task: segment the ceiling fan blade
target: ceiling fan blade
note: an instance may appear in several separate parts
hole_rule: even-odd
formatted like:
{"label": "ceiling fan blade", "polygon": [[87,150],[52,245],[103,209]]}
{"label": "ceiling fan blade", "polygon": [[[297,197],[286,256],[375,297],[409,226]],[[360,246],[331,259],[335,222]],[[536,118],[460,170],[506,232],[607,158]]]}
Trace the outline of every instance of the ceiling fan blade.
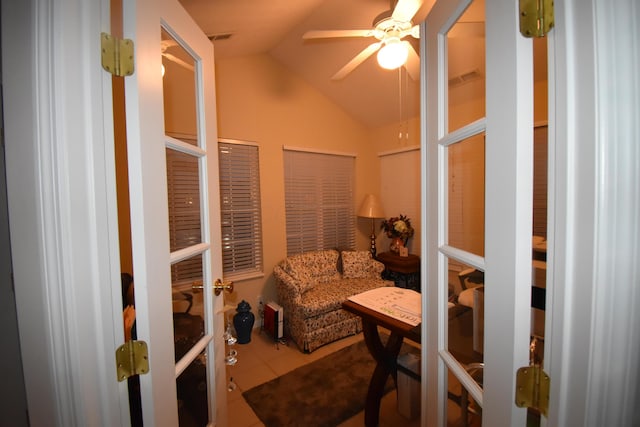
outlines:
{"label": "ceiling fan blade", "polygon": [[418,55],[412,45],[407,41],[401,42],[407,47],[408,51],[408,56],[407,60],[404,65],[407,71],[411,78],[415,81],[419,81],[420,77],[420,59]]}
{"label": "ceiling fan blade", "polygon": [[161,40],[161,51],[164,52],[168,49],[174,46],[176,46],[179,44],[173,39],[164,39],[166,40]]}
{"label": "ceiling fan blade", "polygon": [[163,56],[169,60],[189,70],[194,71],[194,66],[173,55],[169,53],[164,52],[162,55]]}
{"label": "ceiling fan blade", "polygon": [[397,21],[404,22],[410,22],[422,5],[423,1],[421,0],[398,0],[398,1],[391,17]]}
{"label": "ceiling fan blade", "polygon": [[363,50],[357,55],[341,69],[332,77],[332,80],[339,80],[343,78],[352,71],[359,65],[378,50],[382,44],[381,42],[373,43]]}
{"label": "ceiling fan blade", "polygon": [[368,37],[373,35],[373,31],[370,29],[366,29],[362,30],[317,30],[307,31],[303,36],[303,40],[325,38],[348,37]]}
{"label": "ceiling fan blade", "polygon": [[413,37],[415,39],[419,39],[420,37],[420,30],[419,25],[415,25],[407,29],[400,31],[399,36],[400,39],[405,38],[403,37],[409,36]]}

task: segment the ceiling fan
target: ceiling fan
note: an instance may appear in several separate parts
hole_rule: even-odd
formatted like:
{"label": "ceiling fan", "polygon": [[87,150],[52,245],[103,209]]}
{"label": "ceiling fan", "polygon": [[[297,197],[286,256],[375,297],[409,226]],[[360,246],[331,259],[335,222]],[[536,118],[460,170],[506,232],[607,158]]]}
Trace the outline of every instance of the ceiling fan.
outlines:
{"label": "ceiling fan", "polygon": [[371,44],[359,53],[332,77],[332,80],[340,80],[351,72],[373,54],[377,52],[378,62],[383,68],[394,69],[404,65],[413,80],[419,80],[419,57],[411,44],[406,40],[402,40],[405,36],[410,36],[416,39],[419,38],[419,26],[413,24],[412,19],[422,5],[423,0],[397,0],[397,4],[393,8],[394,0],[391,0],[391,10],[386,11],[374,18],[372,29],[354,30],[316,30],[306,32],[303,36],[303,40],[327,38],[354,37],[373,37],[378,40]]}
{"label": "ceiling fan", "polygon": [[193,63],[190,63],[167,51],[175,46],[181,48],[176,53],[185,55],[186,53],[178,43],[178,42],[173,39],[169,37],[169,38],[161,40],[161,55],[171,61],[193,72],[194,68]]}

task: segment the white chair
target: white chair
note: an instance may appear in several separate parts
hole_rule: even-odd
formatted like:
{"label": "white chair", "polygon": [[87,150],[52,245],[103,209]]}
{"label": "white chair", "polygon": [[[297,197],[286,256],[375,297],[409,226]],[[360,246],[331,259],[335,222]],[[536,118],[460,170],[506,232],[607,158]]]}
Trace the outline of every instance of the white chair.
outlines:
{"label": "white chair", "polygon": [[471,308],[474,306],[473,299],[473,288],[484,285],[484,273],[473,268],[462,270],[458,275],[461,287],[461,291],[458,297],[458,303],[464,306]]}
{"label": "white chair", "polygon": [[[484,328],[484,273],[473,268],[469,268],[460,272],[458,276],[462,290],[458,296],[458,304],[471,308],[473,316],[473,350],[478,353],[483,354]],[[469,425],[469,421],[468,416],[469,412],[478,414],[479,408],[474,405],[470,405],[468,392],[463,386],[462,391],[460,405],[462,412],[462,425],[465,427]],[[464,366],[467,371],[481,386],[484,363],[471,363]]]}
{"label": "white chair", "polygon": [[479,353],[483,353],[483,337],[484,293],[484,273],[474,268],[470,268],[460,272],[458,276],[459,278],[462,290],[458,296],[458,303],[473,310],[473,350]]}

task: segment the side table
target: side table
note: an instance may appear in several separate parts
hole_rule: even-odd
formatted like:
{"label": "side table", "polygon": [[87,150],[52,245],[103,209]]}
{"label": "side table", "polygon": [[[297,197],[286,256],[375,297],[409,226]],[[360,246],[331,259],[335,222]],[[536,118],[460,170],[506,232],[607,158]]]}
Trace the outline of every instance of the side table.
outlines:
{"label": "side table", "polygon": [[420,292],[420,257],[416,255],[410,254],[406,257],[400,256],[391,252],[385,252],[377,255],[376,259],[385,265],[385,269],[382,274],[384,279],[393,280],[398,287],[412,289]]}
{"label": "side table", "polygon": [[[365,403],[365,427],[378,427],[379,421],[380,403],[384,394],[383,390],[389,376],[392,376],[397,387],[397,360],[404,338],[406,338],[419,344],[421,343],[421,324],[415,327],[379,312],[349,300],[342,303],[343,309],[361,317],[365,342],[370,353],[376,361],[376,365],[370,381]],[[390,331],[390,335],[383,345],[379,332],[378,325]]]}

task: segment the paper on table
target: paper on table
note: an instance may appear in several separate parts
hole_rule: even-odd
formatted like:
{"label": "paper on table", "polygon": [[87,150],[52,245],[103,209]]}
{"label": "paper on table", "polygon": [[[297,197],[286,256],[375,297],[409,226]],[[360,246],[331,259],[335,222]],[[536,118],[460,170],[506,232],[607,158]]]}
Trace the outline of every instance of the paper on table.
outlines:
{"label": "paper on table", "polygon": [[393,287],[380,287],[351,296],[348,299],[363,306],[387,315],[391,317],[409,324],[415,326],[421,323],[421,294],[413,290]]}

